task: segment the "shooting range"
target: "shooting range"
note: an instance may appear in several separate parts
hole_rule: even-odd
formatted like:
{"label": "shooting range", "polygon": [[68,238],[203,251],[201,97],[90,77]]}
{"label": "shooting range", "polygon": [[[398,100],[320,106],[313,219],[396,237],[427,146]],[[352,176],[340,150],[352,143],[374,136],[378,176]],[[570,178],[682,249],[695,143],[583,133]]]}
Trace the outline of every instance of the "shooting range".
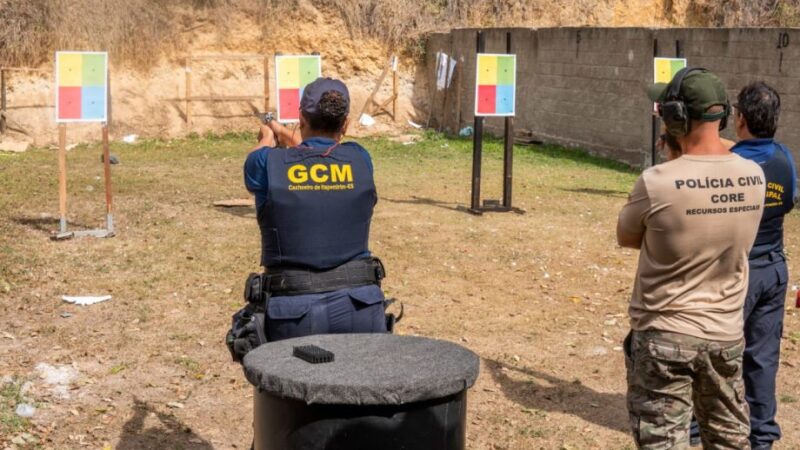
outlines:
{"label": "shooting range", "polygon": [[[623,343],[630,330],[628,310],[640,252],[617,245],[617,217],[641,171],[662,162],[654,150],[660,124],[645,90],[654,82],[668,82],[682,66],[704,67],[719,75],[732,102],[743,85],[762,79],[780,92],[782,109],[776,138],[800,158],[800,30],[786,1],[747,23],[739,16],[756,3],[716,3],[700,10],[675,2],[555,2],[531,4],[456,2],[334,4],[316,1],[265,5],[257,2],[87,2],[5,2],[0,9],[0,29],[13,30],[0,45],[0,376],[0,449],[211,450],[302,446],[346,449],[595,450],[635,448],[631,432]],[[243,287],[248,273],[261,273],[262,229],[256,207],[277,199],[250,194],[244,184],[244,163],[255,150],[266,112],[299,133],[299,105],[305,85],[322,75],[343,80],[350,93],[349,126],[341,142],[356,142],[368,152],[376,189],[373,214],[358,226],[369,228],[368,252],[382,259],[387,276],[379,286],[394,313],[403,305],[404,317],[389,335],[308,336],[301,342],[271,342],[249,353],[244,364],[234,363],[224,342],[234,314],[244,306]],[[790,257],[777,393],[783,436],[776,449],[800,449],[800,378],[800,311],[795,308],[800,266]],[[271,303],[270,326],[301,327],[319,311],[302,302]],[[800,214],[794,210],[784,221],[786,253],[800,255]],[[336,298],[350,309],[363,312],[378,302],[357,292]],[[295,347],[313,345],[336,355],[327,362],[295,356]],[[336,217],[320,216],[308,221],[335,230]],[[343,167],[351,162],[335,146],[328,156]],[[722,136],[736,139],[731,121]],[[308,161],[281,161],[289,168]],[[4,151],[23,143],[26,151]],[[112,152],[122,164],[110,166]]]}
{"label": "shooting range", "polygon": [[[57,240],[66,239],[77,236],[110,237],[114,236],[114,226],[112,210],[112,195],[108,127],[109,106],[108,93],[108,55],[104,52],[84,52],[60,51],[56,53],[55,69],[56,91],[55,110],[55,120],[58,125],[58,163],[60,231],[52,237]],[[67,123],[101,123],[105,188],[106,216],[106,229],[68,231],[67,216]]]}

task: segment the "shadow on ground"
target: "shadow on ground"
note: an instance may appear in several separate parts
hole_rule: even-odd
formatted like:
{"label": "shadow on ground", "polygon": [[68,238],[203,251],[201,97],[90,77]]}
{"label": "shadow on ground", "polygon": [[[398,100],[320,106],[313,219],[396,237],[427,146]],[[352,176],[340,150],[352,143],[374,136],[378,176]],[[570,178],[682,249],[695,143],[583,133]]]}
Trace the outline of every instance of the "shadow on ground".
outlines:
{"label": "shadow on ground", "polygon": [[457,204],[435,200],[428,198],[416,196],[411,196],[411,199],[394,199],[383,197],[379,200],[399,204],[407,204],[431,206],[437,207],[453,211],[464,212],[468,212],[465,207],[461,207]]}
{"label": "shadow on ground", "polygon": [[[31,228],[31,229],[49,234],[53,232],[57,232],[60,228],[60,219],[52,217],[28,217],[20,216],[18,217],[13,217],[11,220],[19,225]],[[73,231],[90,229],[91,228],[82,223],[68,222],[68,229]]]}
{"label": "shadow on ground", "polygon": [[616,190],[606,189],[584,188],[559,188],[559,190],[567,192],[580,193],[596,195],[610,197],[627,198],[628,192]]}
{"label": "shadow on ground", "polygon": [[486,360],[485,366],[490,372],[494,380],[499,383],[505,396],[523,407],[538,410],[562,413],[579,417],[588,422],[616,431],[628,432],[629,422],[624,394],[604,393],[595,391],[585,386],[578,381],[569,381],[541,372],[527,368],[511,366],[494,360]]}
{"label": "shadow on ground", "polygon": [[150,405],[134,397],[134,416],[124,425],[120,439],[115,449],[120,450],[163,449],[204,450],[212,450],[213,446],[193,432],[189,427],[182,423],[173,415],[160,412]]}
{"label": "shadow on ground", "polygon": [[257,217],[255,208],[252,206],[242,206],[226,207],[214,206],[213,209],[219,212],[229,214],[235,216],[255,219]]}

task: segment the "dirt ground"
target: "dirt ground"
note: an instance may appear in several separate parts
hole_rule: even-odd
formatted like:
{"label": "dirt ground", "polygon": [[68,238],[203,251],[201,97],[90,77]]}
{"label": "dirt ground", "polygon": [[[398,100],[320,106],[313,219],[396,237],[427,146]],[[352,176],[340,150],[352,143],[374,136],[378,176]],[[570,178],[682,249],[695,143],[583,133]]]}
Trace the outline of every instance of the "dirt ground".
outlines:
{"label": "dirt ground", "polygon": [[[234,135],[223,138],[153,141],[111,147],[122,163],[113,167],[117,237],[51,242],[47,237],[57,226],[56,154],[50,150],[33,150],[23,154],[0,154],[0,394],[0,448],[245,449],[251,440],[252,391],[239,366],[231,362],[223,340],[232,313],[239,308],[245,275],[258,269],[259,235],[252,208],[218,209],[211,205],[216,200],[246,197],[241,180],[241,164],[254,136]],[[467,435],[469,449],[632,449],[624,398],[624,367],[620,344],[627,331],[626,309],[638,252],[618,248],[613,233],[616,216],[637,174],[619,166],[572,151],[547,147],[516,147],[514,203],[527,212],[472,216],[457,208],[469,201],[470,143],[431,135],[406,137],[412,145],[384,138],[365,141],[374,156],[380,200],[373,220],[371,248],[387,265],[386,292],[404,301],[407,312],[398,332],[450,340],[470,348],[481,357],[481,374],[469,395]],[[99,227],[104,217],[99,146],[80,146],[69,153],[70,226]],[[789,298],[779,384],[780,410],[785,436],[777,449],[799,449],[800,393],[800,317]],[[490,143],[484,160],[484,198],[500,198],[501,169],[499,143]],[[110,294],[112,301],[84,307],[63,303],[61,295]],[[799,215],[792,213],[786,223],[788,255],[798,253]],[[19,420],[13,410],[22,401],[38,407],[31,420]],[[791,285],[800,279],[796,262],[790,261]]]}

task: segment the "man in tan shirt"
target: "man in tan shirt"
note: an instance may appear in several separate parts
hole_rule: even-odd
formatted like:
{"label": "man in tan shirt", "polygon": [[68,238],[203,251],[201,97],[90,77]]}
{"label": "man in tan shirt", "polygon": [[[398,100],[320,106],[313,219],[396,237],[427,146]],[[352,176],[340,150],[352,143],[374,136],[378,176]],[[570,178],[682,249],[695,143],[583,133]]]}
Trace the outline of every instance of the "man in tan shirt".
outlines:
{"label": "man in tan shirt", "polygon": [[720,140],[719,132],[731,109],[720,78],[704,69],[684,69],[668,86],[656,85],[651,90],[651,98],[659,104],[659,110],[669,133],[676,138],[683,152],[680,157],[645,170],[636,182],[628,202],[620,213],[616,232],[620,246],[641,249],[629,311],[632,331],[625,343],[628,386],[628,404],[634,437],[640,449],[685,448],[689,447],[689,424],[693,409],[700,423],[704,449],[749,449],[749,424],[742,379],[743,325],[742,308],[748,286],[748,254],[756,236],[763,208],[765,185],[763,172],[758,165],[730,152]]}

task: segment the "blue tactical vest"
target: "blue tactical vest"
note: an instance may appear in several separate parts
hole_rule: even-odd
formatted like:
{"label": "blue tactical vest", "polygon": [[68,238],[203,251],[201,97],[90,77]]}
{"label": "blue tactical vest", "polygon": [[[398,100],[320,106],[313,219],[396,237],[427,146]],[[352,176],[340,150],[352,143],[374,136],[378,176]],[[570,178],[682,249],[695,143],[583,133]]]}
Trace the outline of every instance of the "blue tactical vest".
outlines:
{"label": "blue tactical vest", "polygon": [[775,149],[771,157],[760,164],[764,172],[767,184],[764,210],[755,242],[749,256],[751,260],[757,259],[773,252],[783,252],[783,227],[784,217],[794,206],[794,196],[793,189],[794,185],[792,163],[787,154],[788,150],[780,144],[775,143]]}
{"label": "blue tactical vest", "polygon": [[270,151],[267,156],[268,184],[267,203],[257,212],[262,239],[262,265],[268,268],[279,266],[301,267],[322,270],[336,267],[359,256],[368,254],[369,228],[377,195],[373,177],[362,147],[352,141],[331,147],[301,147]]}

